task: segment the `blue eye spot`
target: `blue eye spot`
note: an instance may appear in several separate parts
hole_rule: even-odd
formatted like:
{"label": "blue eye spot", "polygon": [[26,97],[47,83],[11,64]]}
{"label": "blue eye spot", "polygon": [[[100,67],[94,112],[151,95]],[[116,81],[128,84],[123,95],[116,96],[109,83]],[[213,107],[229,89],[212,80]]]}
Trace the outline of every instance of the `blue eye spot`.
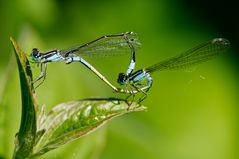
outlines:
{"label": "blue eye spot", "polygon": [[33,61],[37,62],[38,60],[39,62],[39,58],[37,57],[31,56]]}

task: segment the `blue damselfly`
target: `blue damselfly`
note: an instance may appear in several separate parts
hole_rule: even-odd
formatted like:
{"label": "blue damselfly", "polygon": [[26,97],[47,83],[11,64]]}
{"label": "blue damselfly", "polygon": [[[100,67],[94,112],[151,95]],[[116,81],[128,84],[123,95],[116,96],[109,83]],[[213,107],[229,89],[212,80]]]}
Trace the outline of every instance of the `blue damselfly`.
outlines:
{"label": "blue damselfly", "polygon": [[172,70],[186,68],[190,67],[209,60],[223,53],[230,47],[230,43],[228,40],[221,38],[216,38],[204,43],[199,45],[179,55],[160,62],[153,65],[149,67],[141,69],[133,73],[128,74],[120,73],[117,80],[120,85],[126,85],[126,89],[125,90],[129,91],[133,95],[138,92],[142,92],[143,94],[142,98],[139,99],[139,102],[143,101],[147,96],[147,92],[152,86],[153,80],[151,76],[152,73],[157,71]]}
{"label": "blue damselfly", "polygon": [[117,91],[121,91],[112,84],[98,71],[90,64],[81,57],[109,56],[120,55],[122,54],[131,53],[131,58],[129,66],[126,73],[128,75],[133,72],[135,64],[135,49],[141,45],[137,38],[137,35],[133,32],[125,32],[123,33],[108,35],[103,36],[86,44],[71,48],[70,49],[60,50],[57,49],[46,52],[41,52],[36,48],[33,49],[31,55],[32,61],[39,64],[40,68],[40,75],[33,82],[34,84],[39,81],[40,81],[35,88],[42,84],[46,78],[47,63],[64,61],[67,65],[73,62],[80,62],[93,72],[102,80],[114,90]]}

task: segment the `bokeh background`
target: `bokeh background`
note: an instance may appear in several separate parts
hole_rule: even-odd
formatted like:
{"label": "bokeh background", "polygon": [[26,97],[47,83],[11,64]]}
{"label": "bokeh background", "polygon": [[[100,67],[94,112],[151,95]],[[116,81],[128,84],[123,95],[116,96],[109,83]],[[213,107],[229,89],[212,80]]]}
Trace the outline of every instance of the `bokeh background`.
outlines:
{"label": "bokeh background", "polygon": [[[231,40],[232,48],[228,53],[216,59],[185,71],[162,72],[154,74],[154,84],[143,104],[148,107],[148,111],[130,114],[116,119],[92,134],[45,154],[40,158],[91,159],[174,159],[239,159],[239,130],[238,125],[239,107],[239,67],[238,62],[239,40],[238,5],[233,0],[193,0],[116,0],[77,0],[9,0],[0,2],[0,125],[0,158],[11,158],[14,145],[14,136],[19,128],[21,108],[20,89],[17,68],[9,38],[12,35],[29,55],[32,48],[37,47],[41,50],[45,51],[56,48],[65,48],[90,41],[102,35],[129,31],[133,31],[137,33],[143,46],[137,51],[137,58],[136,69],[146,67],[159,61],[182,52],[200,43],[216,37],[223,37]],[[52,106],[62,102],[89,97],[118,97],[112,90],[82,65],[77,63],[69,65],[62,63],[49,64],[47,80],[37,91],[40,104],[46,104],[49,111]],[[128,56],[120,57],[89,59],[91,63],[116,85],[116,81],[118,73],[126,70],[129,60]],[[38,69],[34,67],[33,71],[36,76]]]}

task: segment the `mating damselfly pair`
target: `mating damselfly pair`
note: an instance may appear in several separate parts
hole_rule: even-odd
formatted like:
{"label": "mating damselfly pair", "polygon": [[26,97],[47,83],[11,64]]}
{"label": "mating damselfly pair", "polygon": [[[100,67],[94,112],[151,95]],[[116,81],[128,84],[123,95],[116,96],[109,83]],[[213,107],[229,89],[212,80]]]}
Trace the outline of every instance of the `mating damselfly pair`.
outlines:
{"label": "mating damselfly pair", "polygon": [[[215,38],[207,42],[201,44],[191,49],[171,58],[165,60],[146,68],[143,68],[139,70],[134,72],[135,65],[136,59],[136,51],[141,45],[138,39],[136,34],[133,32],[125,32],[125,33],[106,35],[99,38],[83,45],[68,49],[64,50],[52,50],[44,53],[39,51],[35,47],[32,51],[31,56],[33,62],[40,64],[40,76],[34,80],[35,88],[42,84],[46,77],[47,63],[64,61],[67,65],[73,62],[79,62],[84,65],[94,73],[109,86],[116,92],[129,94],[134,96],[135,94],[139,92],[143,93],[143,95],[139,100],[139,102],[143,101],[147,96],[147,92],[152,86],[153,80],[151,76],[151,73],[158,71],[179,69],[186,68],[190,67],[203,62],[210,60],[219,55],[224,53],[230,46],[229,41],[223,38]],[[120,85],[124,85],[126,88],[119,88],[115,86],[104,76],[95,68],[89,63],[82,58],[84,57],[107,56],[120,55],[127,53],[131,53],[130,63],[126,72],[127,73],[120,73],[117,80]]]}

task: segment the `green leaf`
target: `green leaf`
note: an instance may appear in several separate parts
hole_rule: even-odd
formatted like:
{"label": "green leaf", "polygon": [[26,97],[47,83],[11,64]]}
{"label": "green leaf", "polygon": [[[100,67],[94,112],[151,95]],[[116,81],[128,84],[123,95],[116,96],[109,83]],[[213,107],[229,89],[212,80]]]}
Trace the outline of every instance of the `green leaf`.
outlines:
{"label": "green leaf", "polygon": [[15,143],[15,150],[13,158],[25,158],[29,156],[32,152],[36,136],[36,108],[37,104],[36,100],[34,96],[34,91],[32,83],[32,73],[30,67],[29,62],[24,52],[22,51],[13,38],[10,38],[11,41],[14,48],[15,53],[19,72],[20,82],[21,87],[22,105],[22,113],[21,120],[20,129],[16,136]]}
{"label": "green leaf", "polygon": [[34,152],[35,152],[35,156],[43,154],[50,150],[54,149],[67,143],[83,136],[92,132],[115,117],[131,112],[146,110],[147,108],[134,102],[129,106],[129,105],[126,101],[118,99],[109,98],[107,99],[89,99],[74,101],[69,102],[60,104],[54,107],[47,116],[41,117],[44,121],[40,127],[38,127],[38,132],[45,132],[41,136],[38,142],[35,147]]}

